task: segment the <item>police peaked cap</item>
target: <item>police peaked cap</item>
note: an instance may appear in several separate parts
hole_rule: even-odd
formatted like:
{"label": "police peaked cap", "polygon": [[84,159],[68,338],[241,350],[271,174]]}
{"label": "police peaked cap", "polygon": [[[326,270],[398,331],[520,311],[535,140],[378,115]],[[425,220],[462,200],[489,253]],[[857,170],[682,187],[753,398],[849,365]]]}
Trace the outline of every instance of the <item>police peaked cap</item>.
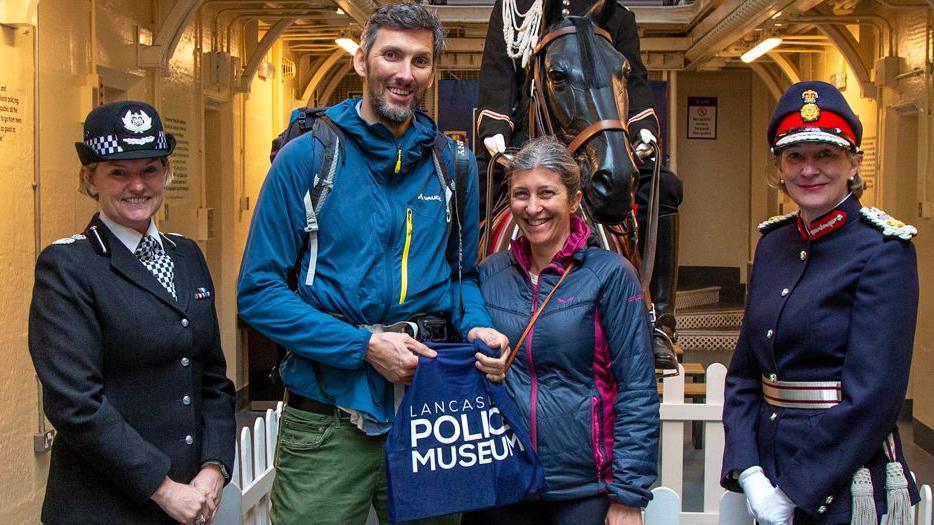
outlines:
{"label": "police peaked cap", "polygon": [[839,90],[829,83],[817,81],[795,83],[780,98],[769,123],[768,132],[769,144],[774,152],[793,144],[806,143],[827,143],[834,144],[854,152],[859,151],[862,135],[862,125]]}
{"label": "police peaked cap", "polygon": [[175,148],[176,140],[173,135],[164,131],[160,116],[150,104],[137,101],[125,101],[105,104],[93,109],[85,118],[83,137],[84,141],[75,143],[78,155],[82,165],[104,161],[168,157]]}

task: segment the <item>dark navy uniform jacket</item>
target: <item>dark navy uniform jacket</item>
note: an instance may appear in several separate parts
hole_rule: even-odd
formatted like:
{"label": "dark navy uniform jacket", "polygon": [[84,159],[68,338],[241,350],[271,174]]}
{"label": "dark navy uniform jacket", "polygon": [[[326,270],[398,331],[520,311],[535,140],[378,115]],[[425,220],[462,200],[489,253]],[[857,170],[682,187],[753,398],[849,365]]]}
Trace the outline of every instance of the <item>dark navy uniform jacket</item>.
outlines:
{"label": "dark navy uniform jacket", "polygon": [[44,411],[58,432],[53,445],[42,518],[45,524],[176,524],[149,498],[167,475],[179,483],[189,483],[206,461],[218,461],[231,473],[235,446],[234,387],[226,376],[211,279],[202,254],[194,242],[177,235],[162,235],[162,246],[174,262],[177,302],[113,233],[95,216],[84,235],[58,241],[45,249],[38,258],[29,325],[29,348],[43,388]]}
{"label": "dark navy uniform jacket", "polygon": [[[771,226],[760,241],[756,253],[741,336],[728,371],[723,419],[727,431],[721,485],[739,492],[737,474],[756,464],[797,505],[793,523],[850,523],[850,484],[855,471],[864,466],[870,468],[878,514],[885,512],[885,458],[882,445],[888,433],[895,433],[897,454],[907,475],[896,426],[908,382],[918,304],[918,281],[915,250],[911,242],[887,236],[861,216],[859,199],[852,196],[812,225],[845,214],[840,227],[829,227],[810,240],[799,219],[789,218]],[[830,409],[800,409],[772,407],[763,401],[760,377],[774,374],[779,381],[842,381],[842,402]],[[908,475],[912,503],[918,500],[917,488]]]}

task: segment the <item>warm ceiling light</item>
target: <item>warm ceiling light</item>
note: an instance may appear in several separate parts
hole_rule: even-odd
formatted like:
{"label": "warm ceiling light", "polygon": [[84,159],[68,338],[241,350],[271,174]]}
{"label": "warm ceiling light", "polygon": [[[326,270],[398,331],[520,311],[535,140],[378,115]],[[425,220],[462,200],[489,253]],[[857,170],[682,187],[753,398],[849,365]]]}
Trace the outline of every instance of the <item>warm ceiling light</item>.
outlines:
{"label": "warm ceiling light", "polygon": [[741,60],[746,63],[750,63],[769,51],[773,49],[782,43],[782,39],[778,37],[774,37],[765,39],[742,55]]}
{"label": "warm ceiling light", "polygon": [[342,8],[338,7],[335,12],[338,15],[345,15],[345,13]]}
{"label": "warm ceiling light", "polygon": [[350,38],[342,37],[335,39],[335,43],[350,54],[354,55],[359,47],[359,44]]}

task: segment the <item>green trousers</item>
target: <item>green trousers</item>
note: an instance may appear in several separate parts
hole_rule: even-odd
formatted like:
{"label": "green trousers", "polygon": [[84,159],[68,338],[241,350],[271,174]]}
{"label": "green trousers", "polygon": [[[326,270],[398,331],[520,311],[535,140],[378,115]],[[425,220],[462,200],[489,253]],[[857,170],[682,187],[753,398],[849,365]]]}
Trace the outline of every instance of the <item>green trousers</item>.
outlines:
{"label": "green trousers", "polygon": [[[271,491],[271,521],[273,525],[365,525],[371,504],[374,508],[381,524],[387,524],[388,507],[386,463],[384,452],[385,436],[373,437],[367,436],[347,421],[338,419],[336,415],[327,416],[285,407],[281,418],[275,463],[276,474]],[[460,514],[410,522],[419,525],[460,525]]]}

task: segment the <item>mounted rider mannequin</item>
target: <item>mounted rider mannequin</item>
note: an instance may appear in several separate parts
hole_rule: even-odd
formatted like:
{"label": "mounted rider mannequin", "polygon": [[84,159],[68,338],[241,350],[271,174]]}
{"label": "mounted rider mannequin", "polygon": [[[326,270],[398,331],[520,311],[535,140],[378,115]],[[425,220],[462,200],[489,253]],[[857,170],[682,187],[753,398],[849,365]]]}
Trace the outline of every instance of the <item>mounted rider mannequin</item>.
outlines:
{"label": "mounted rider mannequin", "polygon": [[[489,23],[479,81],[478,134],[486,150],[478,153],[478,164],[483,174],[491,155],[508,147],[519,147],[528,140],[528,93],[521,93],[526,81],[526,66],[537,38],[546,27],[549,11],[565,16],[584,14],[594,6],[592,1],[576,0],[496,0]],[[640,167],[639,191],[636,197],[639,223],[645,232],[645,213],[648,208],[649,185],[653,171],[651,142],[659,136],[659,126],[645,67],[641,59],[638,34],[634,14],[623,6],[618,4],[604,29],[608,31],[617,50],[627,58],[631,68],[628,78],[629,112],[628,117],[629,133],[636,155],[644,160]],[[655,305],[656,325],[664,334],[656,338],[656,360],[660,365],[665,356],[672,356],[670,341],[675,332],[675,292],[677,284],[677,210],[682,198],[682,183],[673,173],[663,168],[660,182],[658,239],[656,260],[650,290]],[[481,177],[481,215],[484,209],[485,178]],[[494,191],[501,187],[501,173],[494,178]]]}

